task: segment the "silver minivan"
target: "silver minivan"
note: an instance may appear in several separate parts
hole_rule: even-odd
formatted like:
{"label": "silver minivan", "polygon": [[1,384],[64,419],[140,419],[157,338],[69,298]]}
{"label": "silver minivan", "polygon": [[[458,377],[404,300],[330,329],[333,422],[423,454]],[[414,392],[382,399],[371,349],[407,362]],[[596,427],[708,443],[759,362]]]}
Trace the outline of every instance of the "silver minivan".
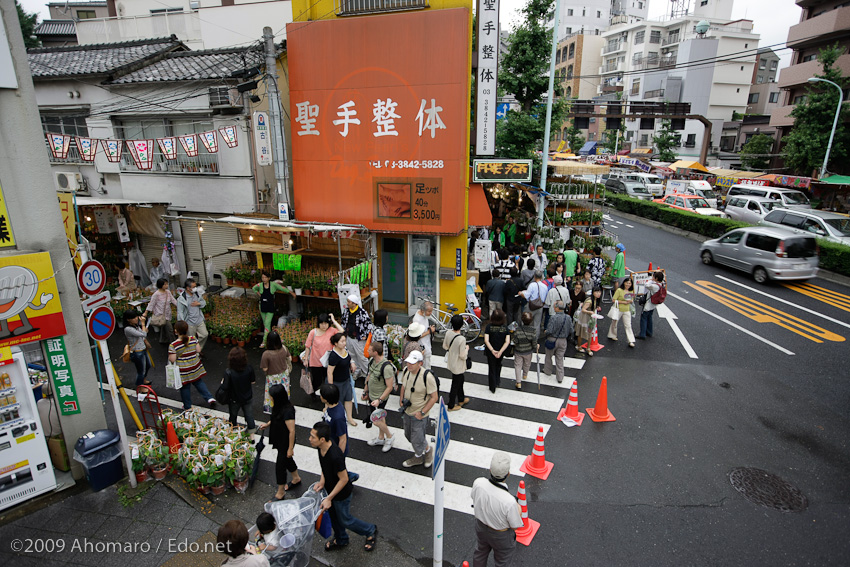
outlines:
{"label": "silver minivan", "polygon": [[766,198],[775,200],[781,203],[783,207],[791,209],[806,210],[811,210],[811,205],[807,197],[801,191],[790,189],[768,186],[762,186],[743,184],[736,184],[731,187],[726,195],[727,202],[730,197],[737,196],[753,196]]}
{"label": "silver minivan", "polygon": [[818,271],[818,249],[816,237],[809,235],[799,235],[783,229],[759,226],[735,229],[718,238],[704,242],[700,248],[701,261],[708,266],[715,262],[743,271],[752,275],[756,282],[765,283],[771,280],[785,280],[808,279],[816,276]]}
{"label": "silver minivan", "polygon": [[778,209],[767,214],[759,224],[766,226],[778,227],[802,234],[811,234],[838,243],[850,245],[850,217],[833,212],[816,210],[798,210],[790,211]]}
{"label": "silver minivan", "polygon": [[778,201],[762,197],[752,196],[736,196],[728,199],[724,211],[726,217],[737,221],[746,222],[752,224],[758,224],[770,211],[783,206]]}

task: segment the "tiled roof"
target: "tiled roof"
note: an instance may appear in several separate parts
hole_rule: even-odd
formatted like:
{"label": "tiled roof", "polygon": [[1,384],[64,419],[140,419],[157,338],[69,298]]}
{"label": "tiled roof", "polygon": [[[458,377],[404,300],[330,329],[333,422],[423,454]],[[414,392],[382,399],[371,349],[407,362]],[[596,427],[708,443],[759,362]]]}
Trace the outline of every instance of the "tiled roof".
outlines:
{"label": "tiled roof", "polygon": [[125,68],[140,64],[147,60],[176,49],[185,49],[184,45],[174,36],[166,38],[147,39],[116,43],[81,45],[64,47],[28,49],[28,57],[33,78],[43,78],[94,75],[111,75]]}
{"label": "tiled roof", "polygon": [[111,81],[111,84],[120,84],[229,78],[232,72],[241,69],[261,65],[263,61],[263,53],[254,48],[247,49],[243,48],[236,49],[225,49],[194,51],[183,51],[168,53],[164,58]]}
{"label": "tiled roof", "polygon": [[39,36],[76,36],[75,20],[57,20],[45,20],[34,29],[34,35]]}

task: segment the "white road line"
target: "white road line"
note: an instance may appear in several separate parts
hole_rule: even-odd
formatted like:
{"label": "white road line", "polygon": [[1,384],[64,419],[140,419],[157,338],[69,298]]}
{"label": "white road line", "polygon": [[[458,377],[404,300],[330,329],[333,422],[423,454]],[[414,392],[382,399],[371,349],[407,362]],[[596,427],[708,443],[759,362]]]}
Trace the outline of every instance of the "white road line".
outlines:
{"label": "white road line", "polygon": [[674,333],[682,345],[689,357],[693,359],[699,358],[694,350],[675,321],[677,317],[667,305],[662,303],[656,306],[656,310],[660,318],[666,319],[670,325]]}
{"label": "white road line", "polygon": [[709,310],[702,307],[673,293],[668,291],[668,295],[672,296],[680,301],[697,309],[715,318],[740,331],[745,333],[762,342],[788,355],[794,355],[795,353],[761,336],[714,313]]}
{"label": "white road line", "polygon": [[850,328],[850,324],[844,322],[810,309],[801,306],[793,302],[788,301],[772,295],[747,285],[738,282],[720,275],[716,273],[716,277],[725,281],[733,284],[753,292],[770,298],[774,300],[794,307],[808,313],[822,318],[839,325]]}
{"label": "white road line", "polygon": [[[447,448],[446,457],[448,461],[477,467],[481,463],[489,463],[494,453],[498,450],[453,439]],[[296,425],[311,428],[318,421],[322,419],[323,412],[307,408],[298,407],[296,413]],[[392,452],[398,450],[413,453],[413,447],[405,437],[402,428],[389,427],[394,439]],[[348,434],[353,440],[368,441],[378,435],[377,426],[367,430],[362,424],[357,427],[348,427]],[[519,469],[527,455],[507,453],[511,459],[511,474],[520,477],[526,476]],[[381,447],[377,445],[374,449],[375,453],[381,451]],[[364,405],[360,410],[361,412],[368,411]]]}
{"label": "white road line", "polygon": [[[544,362],[543,353],[540,353],[541,375],[541,384],[559,388],[571,389],[571,381],[567,375],[562,383],[558,383],[554,376],[546,376],[542,371]],[[569,357],[564,359],[564,369],[578,370],[582,369],[586,361],[585,360]],[[485,376],[488,376],[488,364],[472,361],[472,368],[468,372]],[[515,368],[502,366],[501,379],[506,380],[515,381]],[[442,356],[436,355],[432,357],[432,367],[446,368],[446,363]],[[533,359],[527,382],[532,382],[536,385],[537,380],[536,375],[536,361]]]}
{"label": "white road line", "polygon": [[624,222],[617,220],[613,221],[618,224],[623,225],[624,223]]}
{"label": "white road line", "polygon": [[630,228],[634,228],[634,226],[633,225],[625,224],[626,227]]}

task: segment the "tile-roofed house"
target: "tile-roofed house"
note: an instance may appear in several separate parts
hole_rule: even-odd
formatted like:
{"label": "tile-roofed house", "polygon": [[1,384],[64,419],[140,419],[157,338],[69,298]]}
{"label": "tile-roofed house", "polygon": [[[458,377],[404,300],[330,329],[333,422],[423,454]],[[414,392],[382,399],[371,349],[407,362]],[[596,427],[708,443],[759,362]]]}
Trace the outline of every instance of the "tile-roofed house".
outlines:
{"label": "tile-roofed house", "polygon": [[55,47],[32,49],[28,50],[28,56],[31,72],[34,79],[45,79],[105,75],[110,79],[135,70],[140,66],[153,61],[172,51],[187,49],[175,36],[165,38],[158,38],[106,44],[93,44],[64,47]]}
{"label": "tile-roofed house", "polygon": [[195,51],[177,51],[166,54],[162,59],[110,81],[111,84],[121,84],[200,80],[215,80],[229,78],[234,71],[261,65],[264,58],[260,47],[252,48],[235,48]]}
{"label": "tile-roofed house", "polygon": [[33,33],[41,42],[44,47],[64,46],[77,44],[76,26],[74,20],[66,19],[51,19],[45,20],[35,27]]}

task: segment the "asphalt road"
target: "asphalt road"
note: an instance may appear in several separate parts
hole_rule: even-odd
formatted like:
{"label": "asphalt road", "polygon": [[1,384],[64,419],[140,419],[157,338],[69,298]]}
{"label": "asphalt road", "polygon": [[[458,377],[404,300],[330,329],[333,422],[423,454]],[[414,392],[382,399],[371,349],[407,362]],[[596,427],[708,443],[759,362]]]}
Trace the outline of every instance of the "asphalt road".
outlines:
{"label": "asphalt road", "polygon": [[[546,426],[546,458],[556,465],[546,482],[514,472],[508,481],[513,491],[523,478],[527,484],[530,517],[542,524],[530,547],[518,546],[515,565],[845,565],[850,563],[850,456],[846,440],[850,437],[847,338],[850,334],[850,289],[814,278],[804,290],[755,283],[745,274],[699,263],[698,242],[612,215],[607,223],[627,247],[627,267],[644,271],[650,262],[665,269],[669,284],[666,319],[655,318],[655,335],[630,350],[622,337],[617,344],[606,340],[608,320],[601,323],[603,349],[588,361],[574,360],[566,376],[578,379],[579,408],[592,407],[603,376],[607,377],[609,406],[617,421],[597,424],[586,418],[580,427],[568,428],[554,419],[569,390],[544,377],[542,388],[527,382],[520,394],[513,389],[508,367],[496,397],[483,390],[487,378],[478,364],[467,377],[470,406],[451,415],[454,452],[447,462],[444,561],[449,566],[471,561],[475,538],[467,487],[483,473],[493,449],[510,451],[515,461],[530,453],[538,424]],[[352,506],[353,514],[379,526],[382,542],[426,566],[432,562],[432,485],[426,469],[402,469],[401,462],[411,454],[398,446],[387,454],[365,443],[376,431],[361,426],[350,431],[353,439],[348,469],[361,473]],[[803,512],[785,512],[752,503],[732,488],[728,474],[736,467],[754,467],[772,473],[797,488],[808,500]],[[296,386],[292,397],[298,407],[296,459],[306,481],[313,481],[307,426],[319,411]],[[211,342],[205,349],[210,388],[222,371],[226,349]],[[175,405],[176,391],[165,389],[161,367],[150,375],[165,404]],[[346,552],[322,557],[330,565],[356,565],[363,560]],[[266,483],[274,484],[273,455],[266,455],[259,474]],[[256,419],[263,420],[259,385],[254,400]],[[390,413],[389,426],[401,428],[401,416]],[[450,381],[444,368],[436,368],[446,390]],[[120,353],[122,337],[111,339],[113,354]],[[251,362],[258,368],[259,350],[251,349]],[[261,505],[267,495],[247,495]],[[474,361],[484,363],[483,353],[474,351]]]}

